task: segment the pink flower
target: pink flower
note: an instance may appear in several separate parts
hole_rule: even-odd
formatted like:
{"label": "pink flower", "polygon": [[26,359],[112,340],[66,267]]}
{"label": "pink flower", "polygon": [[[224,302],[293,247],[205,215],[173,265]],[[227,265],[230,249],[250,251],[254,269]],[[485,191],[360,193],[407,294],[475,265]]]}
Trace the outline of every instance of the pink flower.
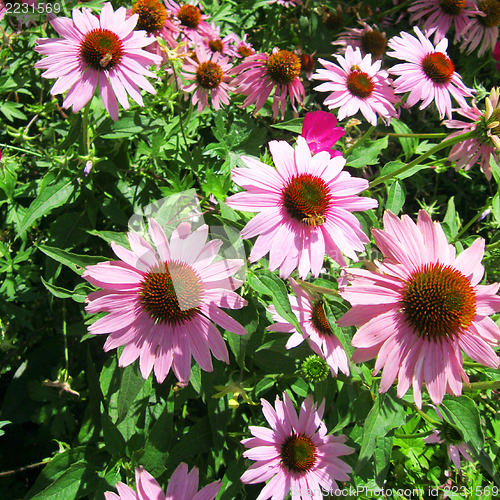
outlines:
{"label": "pink flower", "polygon": [[126,20],[126,8],[120,8],[115,12],[108,1],[102,9],[100,17],[93,15],[89,9],[74,9],[72,13],[73,19],[65,18],[55,18],[50,21],[52,26],[64,38],[54,39],[39,39],[34,50],[48,57],[36,63],[35,68],[47,69],[41,76],[48,78],[58,78],[51,90],[52,96],[69,91],[63,103],[64,108],[72,107],[75,114],[89,102],[98,86],[105,107],[114,121],[118,118],[118,100],[124,109],[129,109],[128,95],[141,106],[144,106],[139,87],[152,94],[157,93],[144,76],[156,77],[146,69],[149,65],[161,63],[161,58],[141,49],[155,40],[142,31],[134,31],[139,16],[133,15]]}
{"label": "pink flower", "polygon": [[466,170],[470,169],[475,163],[479,163],[481,170],[489,181],[492,177],[492,168],[490,164],[490,160],[500,163],[500,143],[498,122],[500,117],[499,94],[499,88],[494,88],[486,99],[486,112],[478,110],[475,101],[469,109],[461,109],[455,110],[459,113],[473,122],[466,122],[459,120],[446,120],[443,122],[448,128],[461,129],[447,137],[447,139],[460,135],[466,132],[477,131],[477,136],[462,141],[454,145],[450,151],[449,160],[455,162],[457,169],[463,168]]}
{"label": "pink flower", "polygon": [[349,364],[347,356],[340,342],[332,330],[326,317],[322,299],[318,298],[314,301],[291,277],[289,280],[296,297],[289,296],[292,310],[299,320],[303,335],[298,332],[295,327],[282,318],[277,312],[275,307],[271,304],[267,309],[276,323],[267,327],[268,331],[288,332],[293,333],[286,345],[287,349],[295,347],[307,338],[312,350],[321,357],[325,359],[333,376],[337,375],[339,370],[349,376]]}
{"label": "pink flower", "polygon": [[285,280],[297,266],[300,277],[305,278],[310,270],[315,277],[322,269],[325,252],[341,265],[347,265],[341,253],[357,261],[356,251],[362,251],[369,240],[362,230],[359,221],[351,212],[371,209],[377,206],[377,201],[371,198],[355,196],[369,187],[367,180],[354,178],[343,169],[346,160],[340,156],[331,158],[328,152],[318,152],[313,157],[305,139],[299,135],[295,150],[284,141],[270,141],[269,146],[276,168],[275,169],[251,157],[243,156],[242,161],[250,168],[236,168],[232,170],[232,180],[247,191],[230,196],[226,201],[227,205],[237,210],[261,212],[244,227],[241,238],[248,239],[259,235],[250,254],[250,261],[254,263],[269,252],[269,267],[271,271],[280,268],[280,276]]}
{"label": "pink flower", "polygon": [[237,75],[234,81],[234,88],[240,93],[248,96],[243,103],[243,108],[255,103],[255,113],[261,110],[274,88],[272,111],[274,119],[278,116],[280,109],[282,118],[284,117],[286,96],[290,93],[290,101],[295,111],[295,99],[302,105],[305,95],[303,86],[299,78],[301,66],[299,57],[290,51],[274,49],[273,54],[260,53],[246,57],[242,63],[232,71]]}
{"label": "pink flower", "polygon": [[349,28],[345,31],[339,34],[339,39],[331,44],[341,46],[341,53],[345,53],[346,48],[350,46],[354,49],[359,46],[363,58],[368,54],[372,55],[373,60],[381,59],[384,55],[387,44],[387,39],[384,33],[378,30],[377,26],[372,27],[363,21],[358,21],[362,28]]}
{"label": "pink flower", "polygon": [[389,69],[390,74],[401,75],[394,82],[396,93],[405,93],[410,91],[406,104],[410,107],[421,101],[420,110],[426,107],[434,100],[442,120],[445,115],[451,120],[452,107],[450,93],[462,108],[467,108],[468,105],[464,98],[472,96],[473,91],[464,85],[459,74],[455,72],[454,65],[445,52],[449,43],[445,37],[435,47],[421,32],[417,26],[414,30],[419,39],[403,31],[400,37],[394,37],[389,40],[388,44],[395,52],[388,52],[388,55],[405,61],[405,64],[398,64]]}
{"label": "pink flower", "polygon": [[380,69],[381,61],[372,62],[371,55],[367,54],[363,59],[359,48],[354,49],[348,45],[344,57],[340,55],[335,55],[339,66],[323,59],[318,60],[327,69],[319,69],[313,77],[317,80],[325,80],[326,82],[314,88],[322,92],[332,92],[323,102],[331,109],[339,109],[337,116],[339,120],[355,115],[359,110],[370,124],[376,125],[378,115],[388,124],[391,118],[397,115],[394,105],[399,100],[395,95],[387,72]]}
{"label": "pink flower", "polygon": [[290,492],[293,498],[306,498],[306,491],[337,490],[337,481],[348,481],[352,468],[338,457],[352,454],[354,449],[344,444],[347,439],[344,435],[327,435],[327,428],[322,420],[324,409],[324,401],[318,409],[312,397],[308,396],[303,403],[298,416],[290,398],[285,391],[282,402],[277,395],[274,409],[266,400],[261,399],[264,415],[271,428],[250,425],[249,430],[254,437],[242,440],[242,444],[248,449],[242,456],[256,461],[241,477],[241,481],[246,484],[255,484],[270,480],[258,495],[257,500],[265,500],[271,498],[275,500],[283,500]]}
{"label": "pink flower", "polygon": [[287,7],[294,7],[300,5],[302,5],[302,0],[268,0],[268,4],[271,4],[276,3],[283,6]]}
{"label": "pink flower", "polygon": [[120,366],[131,365],[138,357],[142,377],[147,378],[153,369],[159,383],[164,381],[171,367],[181,384],[186,385],[190,378],[191,355],[204,371],[213,371],[210,351],[219,360],[229,363],[227,348],[221,336],[211,320],[229,332],[242,335],[247,333],[242,326],[219,308],[224,307],[236,309],[246,306],[246,301],[232,291],[242,283],[231,277],[244,263],[237,259],[214,261],[222,242],[216,239],[207,243],[208,226],[202,226],[192,233],[190,223],[181,223],[173,233],[169,242],[160,226],[154,219],[149,219],[149,234],[155,248],[136,232],[127,233],[131,251],[112,242],[112,249],[121,260],[101,263],[87,267],[83,275],[84,279],[103,290],[91,293],[87,298],[86,311],[91,314],[105,312],[110,313],[91,325],[88,330],[94,334],[110,334],[104,346],[105,352],[125,345],[119,361]]}
{"label": "pink flower", "polygon": [[467,50],[467,53],[470,53],[480,45],[478,56],[482,56],[488,50],[493,51],[498,38],[498,27],[500,23],[500,1],[496,0],[482,0],[477,3],[478,10],[466,27],[465,29],[464,40],[460,48],[462,50]]}
{"label": "pink flower", "polygon": [[496,61],[497,61],[497,65],[496,66],[498,71],[500,71],[500,41],[498,41],[495,45],[494,51],[493,52],[493,56]]}
{"label": "pink flower", "polygon": [[[447,447],[448,456],[455,466],[460,470],[460,454],[468,461],[473,462],[473,460],[470,456],[468,447],[464,442],[462,436],[458,434],[457,430],[446,422],[444,420],[439,431],[434,429],[432,434],[424,438],[424,442],[427,444],[445,443]],[[439,418],[443,421],[443,418],[437,407],[433,406]]]}
{"label": "pink flower", "polygon": [[337,127],[337,119],[330,113],[319,110],[319,111],[306,113],[302,128],[302,135],[305,139],[312,153],[315,154],[322,151],[328,152],[332,158],[339,155],[343,154],[339,151],[331,149],[336,142],[345,134],[345,130],[341,127]]}
{"label": "pink flower", "polygon": [[198,1],[194,0],[193,3],[185,4],[180,4],[172,0],[164,0],[167,9],[174,17],[182,33],[182,40],[191,42],[196,41],[198,37],[211,35],[212,29],[210,25],[206,22],[207,16],[203,14],[198,6]]}
{"label": "pink flower", "polygon": [[231,33],[223,38],[221,38],[220,31],[220,26],[217,26],[213,23],[211,23],[211,31],[210,35],[200,38],[200,39],[208,53],[218,53],[223,56],[231,58],[239,56],[236,46],[240,41],[238,37],[233,33]]}
{"label": "pink flower", "polygon": [[243,38],[241,40],[234,34],[235,39],[234,44],[235,42],[237,52],[236,57],[240,57],[244,58],[255,54],[255,50],[253,48],[252,44],[247,41],[248,34],[244,34]]}
{"label": "pink flower", "polygon": [[195,49],[196,59],[186,58],[182,71],[183,76],[190,81],[184,89],[185,92],[191,92],[195,91],[192,98],[193,105],[198,105],[198,112],[201,112],[204,108],[208,106],[209,95],[214,109],[219,110],[222,104],[230,104],[228,92],[233,90],[230,86],[230,79],[229,72],[232,67],[227,57],[223,57],[219,52],[208,53],[203,45],[197,45]]}
{"label": "pink flower", "polygon": [[104,492],[105,500],[164,500],[168,499],[177,500],[214,500],[218,493],[222,485],[220,481],[212,482],[197,492],[198,487],[199,475],[198,469],[194,466],[188,474],[188,465],[182,462],[176,469],[171,477],[165,494],[156,480],[141,466],[135,470],[135,476],[137,492],[120,481],[115,485],[119,495],[112,492]]}
{"label": "pink flower", "polygon": [[341,326],[360,326],[352,341],[352,345],[357,348],[352,357],[352,362],[362,362],[377,357],[375,373],[384,368],[380,384],[380,392],[386,392],[398,377],[397,395],[402,398],[411,385],[417,407],[422,407],[421,386],[424,381],[431,400],[440,405],[445,394],[461,395],[463,378],[468,384],[468,377],[464,371],[461,350],[478,363],[497,369],[499,365],[499,359],[493,349],[500,339],[500,329],[488,316],[500,310],[499,284],[479,285],[484,273],[481,263],[484,252],[484,240],[479,238],[457,257],[454,246],[448,244],[444,232],[439,223],[433,222],[426,212],[420,210],[416,225],[406,214],[400,219],[389,211],[384,214],[384,230],[372,230],[375,241],[386,258],[379,266],[379,273],[351,268],[346,270],[350,285],[339,294],[354,306],[337,322]]}
{"label": "pink flower", "polygon": [[469,16],[477,12],[477,8],[472,0],[417,0],[407,9],[411,13],[410,20],[410,24],[424,20],[422,27],[423,31],[434,32],[434,43],[437,43],[445,37],[452,24],[454,24],[455,30],[455,42],[464,37],[465,29],[470,20]]}

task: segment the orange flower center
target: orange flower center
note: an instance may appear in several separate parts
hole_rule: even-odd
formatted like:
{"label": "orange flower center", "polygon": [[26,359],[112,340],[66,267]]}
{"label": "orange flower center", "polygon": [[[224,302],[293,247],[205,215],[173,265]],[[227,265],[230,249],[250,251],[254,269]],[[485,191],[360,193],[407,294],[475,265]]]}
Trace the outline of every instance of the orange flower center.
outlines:
{"label": "orange flower center", "polygon": [[326,317],[323,305],[323,301],[319,300],[313,304],[311,314],[311,321],[316,331],[322,336],[329,336],[333,335],[333,333]]}
{"label": "orange flower center", "polygon": [[138,30],[144,30],[149,33],[153,33],[159,30],[164,26],[168,16],[166,8],[161,4],[159,0],[137,0],[132,8],[132,13],[140,15],[135,29]]}
{"label": "orange flower center", "polygon": [[300,57],[301,69],[307,72],[310,72],[314,70],[315,62],[312,54],[301,54]]}
{"label": "orange flower center", "polygon": [[366,98],[370,96],[374,88],[374,84],[370,76],[366,73],[362,71],[356,66],[354,68],[348,76],[346,82],[347,88],[351,94],[362,99]]}
{"label": "orange flower center", "polygon": [[385,53],[387,42],[386,36],[378,30],[367,30],[361,37],[361,48],[364,54],[372,54],[374,57],[379,58]]}
{"label": "orange flower center", "polygon": [[486,16],[477,18],[483,25],[488,28],[492,28],[500,24],[500,2],[497,0],[481,0],[478,5],[479,9],[484,12]]}
{"label": "orange flower center", "polygon": [[197,27],[201,21],[201,12],[199,8],[193,5],[182,5],[178,11],[177,16],[183,26],[190,28],[197,28]]}
{"label": "orange flower center", "polygon": [[144,308],[151,316],[155,323],[166,323],[171,326],[181,323],[186,323],[193,319],[198,313],[203,287],[201,280],[192,268],[183,262],[171,261],[163,264],[160,268],[151,270],[145,277],[141,285],[140,300]]}
{"label": "orange flower center", "polygon": [[322,225],[326,220],[324,215],[329,205],[331,197],[326,184],[321,178],[308,174],[300,174],[292,178],[282,191],[282,203],[288,214],[293,218],[300,221],[303,225],[313,226]]}
{"label": "orange flower center", "polygon": [[422,62],[422,68],[427,77],[436,83],[448,83],[451,79],[454,73],[454,66],[451,60],[444,54],[440,52],[434,52],[425,56]]}
{"label": "orange flower center", "polygon": [[222,53],[224,49],[224,45],[221,39],[219,38],[214,40],[210,40],[208,43],[209,47],[212,52],[217,52]]}
{"label": "orange flower center", "polygon": [[244,45],[240,45],[237,50],[238,50],[238,53],[243,57],[247,57],[253,54],[252,50],[248,47]]}
{"label": "orange flower center", "polygon": [[459,271],[451,267],[436,263],[423,265],[420,269],[414,271],[406,283],[401,302],[403,310],[407,320],[415,329],[419,335],[435,340],[444,337],[449,337],[458,335],[462,329],[468,328],[473,321],[476,313],[476,294],[469,280]]}
{"label": "orange flower center", "polygon": [[311,439],[303,435],[298,435],[293,434],[282,443],[280,456],[282,464],[290,471],[299,473],[306,472],[312,468],[316,462],[317,458],[316,453],[316,447],[311,440]]}
{"label": "orange flower center", "polygon": [[439,3],[440,8],[447,14],[454,16],[458,15],[465,9],[466,5],[466,0],[440,0]]}
{"label": "orange flower center", "polygon": [[213,89],[218,87],[222,81],[224,76],[221,67],[217,64],[213,62],[209,61],[200,64],[196,71],[196,80],[200,86],[206,89]]}
{"label": "orange flower center", "polygon": [[270,56],[267,62],[267,67],[268,73],[275,82],[281,84],[289,84],[299,76],[301,65],[299,57],[292,52],[287,50],[280,50],[280,51]]}
{"label": "orange flower center", "polygon": [[123,46],[121,40],[116,34],[109,30],[99,28],[91,31],[86,34],[80,46],[80,56],[85,64],[96,70],[111,69],[119,63],[123,55]]}

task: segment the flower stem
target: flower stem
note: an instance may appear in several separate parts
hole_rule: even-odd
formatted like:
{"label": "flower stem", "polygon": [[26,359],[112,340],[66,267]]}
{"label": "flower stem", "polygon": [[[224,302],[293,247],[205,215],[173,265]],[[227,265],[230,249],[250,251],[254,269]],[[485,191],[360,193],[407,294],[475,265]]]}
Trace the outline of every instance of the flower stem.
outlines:
{"label": "flower stem", "polygon": [[372,125],[365,133],[365,134],[352,145],[344,152],[344,157],[347,158],[352,152],[354,148],[359,146],[368,138],[369,138],[375,129],[375,126]]}
{"label": "flower stem", "polygon": [[402,403],[413,410],[413,411],[417,413],[426,421],[431,425],[436,428],[440,423],[427,415],[414,404],[406,401],[402,398]]}
{"label": "flower stem", "polygon": [[82,142],[81,146],[82,156],[87,157],[89,153],[89,144],[88,123],[89,113],[91,101],[89,101],[85,107],[82,122]]}
{"label": "flower stem", "polygon": [[370,183],[369,188],[370,189],[390,179],[395,177],[420,164],[424,160],[444,148],[455,145],[457,143],[473,137],[476,131],[471,131],[446,140],[436,145],[426,152],[421,155],[411,162],[390,173],[377,178]]}
{"label": "flower stem", "polygon": [[490,204],[487,204],[484,208],[475,215],[462,229],[452,241],[452,244],[459,240],[460,237],[468,230],[470,226],[476,222],[489,207],[490,209]]}
{"label": "flower stem", "polygon": [[427,139],[428,138],[440,138],[445,137],[449,134],[443,133],[428,133],[424,134],[410,133],[387,133],[383,135],[392,137],[409,138],[423,138]]}
{"label": "flower stem", "polygon": [[471,392],[477,390],[499,390],[500,388],[500,380],[490,380],[492,381],[480,382],[475,382],[468,385],[464,385],[463,387],[463,391],[466,392]]}

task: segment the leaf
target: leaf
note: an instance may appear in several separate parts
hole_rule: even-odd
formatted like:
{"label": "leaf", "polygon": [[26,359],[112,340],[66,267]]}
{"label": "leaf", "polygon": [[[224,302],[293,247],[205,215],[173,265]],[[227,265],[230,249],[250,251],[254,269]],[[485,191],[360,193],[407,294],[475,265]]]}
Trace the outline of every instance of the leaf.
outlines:
{"label": "leaf", "polygon": [[[392,388],[389,392],[382,394],[377,394],[374,405],[364,423],[363,437],[359,457],[359,463],[363,462],[370,458],[374,453],[376,449],[376,441],[378,437],[385,437],[390,430],[404,425],[405,421],[405,413],[402,405],[392,394]],[[361,470],[362,466],[358,464],[357,470]]]}
{"label": "leaf", "polygon": [[392,211],[396,216],[400,212],[404,204],[405,200],[405,194],[403,186],[401,182],[396,179],[390,186],[387,200],[386,209]]}
{"label": "leaf", "polygon": [[113,456],[118,458],[124,455],[126,446],[125,439],[117,428],[113,423],[109,415],[105,412],[102,403],[101,405],[101,420],[104,442],[106,450]]}
{"label": "leaf", "polygon": [[297,134],[302,134],[302,128],[304,119],[302,118],[296,118],[289,121],[272,125],[270,125],[274,128],[281,129],[293,132]]}
{"label": "leaf", "polygon": [[[413,137],[407,138],[402,137],[398,137],[399,142],[400,142],[402,147],[405,154],[405,159],[408,161],[413,155],[418,145],[418,139]],[[411,134],[412,130],[404,123],[394,118],[390,120],[396,134]]]}
{"label": "leaf", "polygon": [[447,210],[443,222],[444,229],[450,239],[452,239],[456,237],[458,233],[457,214],[455,208],[454,197],[452,196],[448,201]]}
{"label": "leaf", "polygon": [[349,166],[357,168],[361,168],[367,165],[379,164],[378,156],[383,149],[387,148],[388,144],[388,138],[387,136],[383,138],[375,141],[367,147],[362,147],[354,148],[352,152],[347,159],[346,166]]}
{"label": "leaf", "polygon": [[82,303],[84,302],[86,297],[91,290],[87,289],[85,284],[81,284],[77,285],[73,291],[65,289],[61,287],[56,286],[48,282],[41,276],[41,280],[43,284],[55,297],[63,299],[67,298],[71,298],[77,302]]}
{"label": "leaf", "polygon": [[28,209],[22,221],[18,231],[18,236],[22,236],[27,228],[31,226],[33,222],[46,215],[52,210],[66,203],[75,190],[75,187],[71,181],[64,181],[55,185],[49,186],[41,191],[37,198],[32,203]]}
{"label": "leaf", "polygon": [[61,143],[56,146],[56,149],[65,151],[76,142],[81,135],[82,127],[82,117],[81,112],[75,115],[71,115],[74,117],[69,131],[65,138]]}
{"label": "leaf", "polygon": [[106,231],[88,230],[87,233],[99,237],[108,243],[114,242],[128,249],[129,245],[127,237],[125,233],[119,233],[112,231]]}
{"label": "leaf", "polygon": [[94,265],[109,260],[105,257],[81,255],[57,248],[45,245],[37,247],[39,250],[56,261],[65,265],[71,269],[76,273],[80,275],[83,273],[85,267],[89,265]]}
{"label": "leaf", "polygon": [[249,272],[248,279],[250,286],[257,291],[268,295],[272,297],[274,305],[278,314],[295,327],[299,333],[302,333],[301,327],[297,318],[291,309],[288,293],[285,285],[283,281],[268,271],[261,270],[258,274]]}
{"label": "leaf", "polygon": [[121,384],[119,389],[117,406],[118,418],[117,423],[118,423],[124,420],[138,393],[139,393],[145,382],[142,376],[137,369],[137,364],[126,366],[122,371]]}
{"label": "leaf", "polygon": [[392,453],[393,443],[393,436],[380,436],[376,438],[376,444],[374,456],[374,461],[376,473],[376,479],[377,483],[380,487],[384,487],[385,480],[388,472],[391,465],[390,461]]}
{"label": "leaf", "polygon": [[[401,180],[410,177],[419,171],[430,168],[430,166],[424,165],[417,165],[394,176],[394,179],[399,179]],[[405,165],[405,163],[399,160],[394,160],[396,161],[391,161],[386,163],[382,169],[380,175],[386,175],[391,173],[397,170]]]}

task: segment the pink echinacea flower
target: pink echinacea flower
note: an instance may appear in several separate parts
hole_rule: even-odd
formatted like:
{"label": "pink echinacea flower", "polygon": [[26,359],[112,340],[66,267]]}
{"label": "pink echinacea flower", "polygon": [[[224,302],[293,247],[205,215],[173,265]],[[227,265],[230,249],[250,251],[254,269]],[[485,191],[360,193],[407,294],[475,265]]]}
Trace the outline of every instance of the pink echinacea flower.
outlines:
{"label": "pink echinacea flower", "polygon": [[260,53],[246,57],[240,65],[234,68],[233,73],[237,75],[233,82],[233,86],[237,92],[248,96],[243,103],[243,108],[255,104],[255,113],[262,109],[274,88],[272,110],[272,116],[276,119],[281,109],[281,117],[284,118],[286,97],[289,93],[292,107],[295,111],[295,99],[302,105],[305,95],[304,88],[299,78],[301,67],[300,58],[291,51],[274,49],[273,54]]}
{"label": "pink echinacea flower", "polygon": [[415,0],[407,10],[411,13],[410,22],[412,24],[423,20],[421,27],[424,32],[434,32],[434,43],[437,43],[445,37],[451,26],[453,24],[455,28],[455,42],[464,37],[466,27],[470,20],[469,16],[477,11],[473,0]]}
{"label": "pink echinacea flower", "polygon": [[331,149],[338,140],[345,135],[345,130],[341,127],[337,127],[337,119],[330,113],[320,110],[318,111],[306,113],[302,128],[302,135],[305,139],[312,153],[315,154],[322,151],[328,152],[331,157],[339,156],[343,153],[339,151]]}
{"label": "pink echinacea flower", "polygon": [[452,107],[450,93],[462,108],[470,107],[464,98],[473,96],[473,91],[464,85],[460,76],[455,70],[453,63],[446,54],[448,40],[444,37],[435,48],[416,26],[414,30],[418,38],[402,31],[400,36],[392,37],[387,44],[394,52],[388,52],[389,56],[406,61],[390,68],[388,72],[400,76],[394,81],[395,93],[402,93],[410,92],[406,104],[410,107],[421,101],[420,110],[426,107],[434,100],[441,119],[446,115],[451,120]]}
{"label": "pink echinacea flower", "polygon": [[479,163],[481,170],[489,181],[492,177],[492,169],[490,161],[495,161],[500,164],[500,122],[499,88],[494,88],[485,100],[486,108],[484,112],[479,110],[474,101],[471,108],[465,110],[461,109],[455,111],[473,122],[466,122],[459,120],[444,120],[446,127],[460,130],[450,135],[447,139],[453,138],[466,132],[476,131],[476,136],[460,141],[452,147],[448,159],[456,163],[456,168],[470,169],[475,163]]}
{"label": "pink echinacea flower", "polygon": [[421,385],[425,382],[428,394],[435,404],[441,404],[445,394],[462,395],[462,379],[468,384],[468,377],[464,370],[461,351],[480,364],[498,369],[499,359],[494,350],[500,339],[500,329],[489,316],[500,310],[499,284],[479,285],[484,273],[481,262],[484,252],[484,240],[479,238],[467,249],[456,256],[455,248],[448,243],[441,225],[432,221],[429,215],[421,209],[416,224],[406,214],[399,218],[390,212],[384,214],[384,230],[372,230],[375,242],[386,258],[378,264],[379,272],[350,268],[346,270],[348,282],[352,284],[338,293],[354,307],[338,320],[339,326],[355,326],[359,328],[352,341],[352,345],[357,348],[352,357],[352,362],[363,362],[376,357],[375,374],[383,368],[379,392],[386,392],[398,377],[397,394],[400,399],[413,385],[413,396],[417,407],[422,407]]}
{"label": "pink echinacea flower", "polygon": [[500,24],[500,0],[480,0],[477,5],[478,11],[467,25],[463,43],[459,49],[464,50],[470,53],[479,46],[478,55],[480,57],[489,50],[493,51],[498,38],[498,28]]}
{"label": "pink echinacea flower", "polygon": [[285,7],[293,7],[297,6],[302,5],[302,0],[268,0],[268,4],[271,4],[276,3]]}
{"label": "pink echinacea flower", "polygon": [[191,42],[195,42],[198,37],[211,35],[212,31],[211,27],[207,22],[208,16],[202,13],[197,0],[192,3],[180,4],[172,0],[164,0],[167,9],[174,17],[182,33],[183,40],[188,40]]}
{"label": "pink echinacea flower", "polygon": [[[444,420],[439,430],[434,429],[432,434],[424,438],[424,442],[427,444],[438,444],[445,443],[447,448],[448,456],[457,469],[461,468],[460,454],[469,462],[474,462],[469,453],[469,449],[465,443],[462,436],[458,434],[457,430],[446,422]],[[443,418],[438,408],[434,407],[437,414],[440,419],[443,420]]]}
{"label": "pink echinacea flower", "polygon": [[192,103],[197,106],[198,112],[201,112],[204,108],[208,106],[208,97],[210,97],[213,108],[216,110],[220,109],[221,103],[227,105],[230,103],[228,92],[232,91],[229,72],[232,67],[227,57],[223,57],[219,52],[208,53],[203,45],[197,45],[195,49],[196,60],[189,57],[185,59],[184,65],[182,69],[182,74],[189,82],[184,89],[185,92],[193,92]]}
{"label": "pink echinacea flower", "polygon": [[51,90],[52,96],[69,91],[63,103],[64,108],[72,107],[75,113],[84,107],[90,100],[98,86],[105,107],[114,121],[118,119],[118,101],[124,109],[129,109],[127,94],[140,105],[144,106],[139,87],[152,94],[157,93],[144,76],[156,77],[153,73],[147,70],[148,66],[161,63],[161,57],[141,49],[153,42],[154,38],[146,36],[144,31],[134,31],[139,16],[133,15],[126,20],[126,9],[122,7],[115,12],[108,1],[104,6],[99,17],[93,15],[89,9],[73,9],[72,14],[73,18],[54,18],[50,22],[53,27],[64,38],[56,39],[39,39],[35,50],[43,55],[49,56],[35,64],[35,68],[47,69],[41,76],[48,78],[58,78]]}
{"label": "pink echinacea flower", "polygon": [[289,296],[292,311],[298,318],[303,334],[299,333],[296,328],[281,317],[277,312],[275,307],[271,305],[267,308],[276,323],[267,327],[268,331],[293,333],[286,344],[287,350],[295,347],[307,339],[312,350],[326,361],[333,376],[337,375],[339,370],[349,376],[349,362],[346,354],[339,340],[332,330],[326,317],[322,299],[313,300],[291,277],[289,281],[296,296]]}
{"label": "pink echinacea flower", "polygon": [[[298,416],[289,395],[283,392],[283,402],[276,396],[275,409],[266,400],[261,399],[264,415],[271,428],[250,425],[249,430],[254,437],[242,440],[242,444],[248,449],[243,456],[256,462],[241,476],[241,481],[246,484],[254,484],[264,482],[270,479],[260,493],[256,500],[283,500],[292,492],[292,498],[308,498],[307,491],[319,492],[338,489],[337,481],[348,481],[352,468],[338,457],[353,454],[354,449],[344,444],[348,437],[341,435],[327,435],[327,428],[322,420],[324,409],[324,401],[318,409],[310,395],[304,400]],[[324,496],[320,492],[318,498]]]}
{"label": "pink echinacea flower", "polygon": [[90,314],[105,312],[110,313],[89,326],[89,331],[94,334],[110,334],[104,345],[105,352],[125,345],[119,361],[119,366],[128,366],[138,358],[141,375],[146,379],[153,369],[159,383],[164,381],[171,368],[181,384],[186,385],[190,381],[191,355],[204,371],[213,371],[210,351],[219,360],[229,363],[227,348],[213,321],[229,332],[243,335],[247,331],[219,307],[238,309],[246,305],[246,301],[232,291],[242,283],[232,277],[243,264],[241,259],[214,260],[222,244],[221,240],[213,240],[207,243],[208,226],[202,226],[192,233],[190,223],[181,223],[173,233],[169,243],[160,225],[153,219],[149,219],[149,234],[155,248],[136,232],[127,233],[131,251],[112,242],[112,249],[121,260],[101,263],[87,267],[82,277],[89,282],[104,289],[88,294],[86,310]]}
{"label": "pink echinacea flower", "polygon": [[360,111],[370,124],[376,125],[378,115],[387,123],[397,115],[394,104],[399,101],[394,92],[387,72],[381,69],[381,60],[372,63],[371,53],[362,58],[360,49],[348,46],[345,53],[345,57],[340,55],[335,55],[338,65],[332,63],[323,59],[318,60],[326,69],[318,69],[312,78],[326,81],[314,89],[321,92],[331,92],[323,103],[330,109],[338,109],[337,117],[340,120],[353,115]]}
{"label": "pink echinacea flower", "polygon": [[176,500],[214,500],[218,493],[222,485],[220,481],[213,482],[198,491],[199,472],[197,468],[193,467],[189,474],[187,464],[181,463],[172,474],[165,494],[156,480],[141,466],[135,470],[135,479],[137,492],[122,482],[117,482],[116,487],[118,494],[110,492],[104,492],[105,500],[165,500],[169,499]]}
{"label": "pink echinacea flower", "polygon": [[305,139],[299,135],[295,149],[284,141],[270,141],[269,146],[276,168],[269,166],[252,157],[243,156],[242,161],[250,168],[236,168],[232,170],[232,180],[247,191],[230,196],[226,201],[227,205],[237,210],[260,212],[242,229],[241,238],[248,239],[259,235],[250,254],[250,261],[254,263],[269,252],[269,269],[273,271],[279,267],[281,278],[286,279],[296,267],[301,278],[305,278],[310,270],[315,277],[322,269],[325,252],[341,265],[347,265],[341,252],[352,259],[357,260],[356,251],[362,251],[369,240],[362,230],[360,221],[350,212],[368,210],[377,206],[377,200],[356,195],[368,188],[368,182],[364,179],[355,178],[343,169],[346,160],[340,156],[331,158],[329,153],[323,151],[312,156]]}
{"label": "pink echinacea flower", "polygon": [[387,44],[387,39],[384,33],[378,30],[376,26],[372,27],[363,21],[359,21],[362,27],[360,28],[349,28],[344,32],[340,33],[338,40],[331,43],[334,45],[341,45],[340,49],[344,54],[347,47],[350,46],[354,49],[359,46],[363,57],[370,53],[374,61],[382,58],[385,52]]}

